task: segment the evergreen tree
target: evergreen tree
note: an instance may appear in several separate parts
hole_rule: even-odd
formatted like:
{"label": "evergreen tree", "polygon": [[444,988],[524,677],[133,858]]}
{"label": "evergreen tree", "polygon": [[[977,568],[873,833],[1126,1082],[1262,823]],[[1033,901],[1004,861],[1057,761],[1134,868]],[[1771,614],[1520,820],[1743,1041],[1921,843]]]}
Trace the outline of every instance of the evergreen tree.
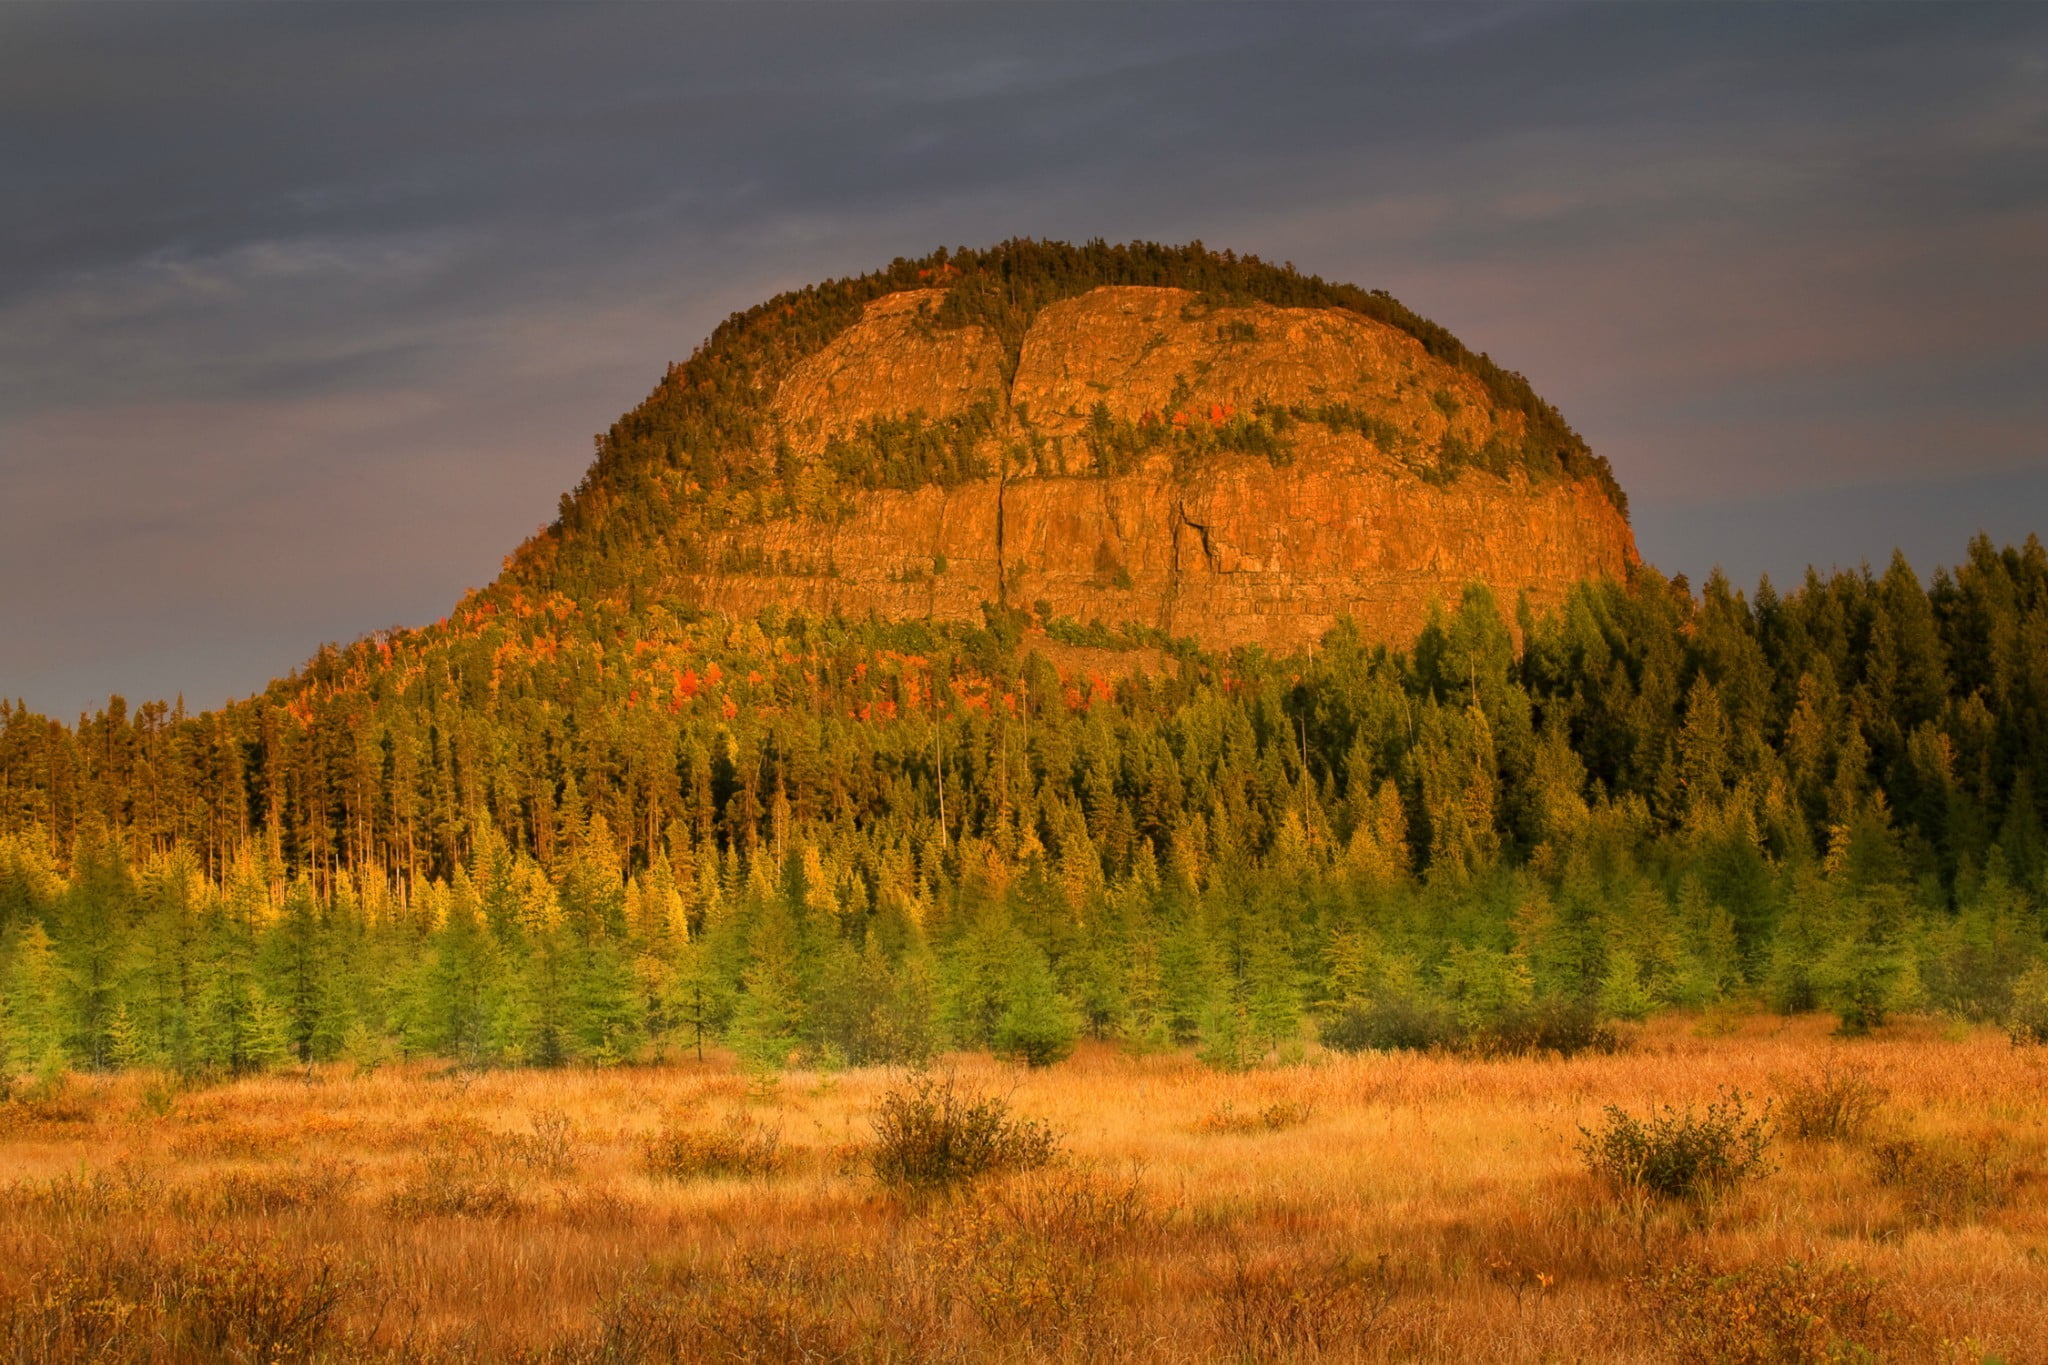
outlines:
{"label": "evergreen tree", "polygon": [[1243,993],[1245,1022],[1252,1041],[1261,1053],[1271,1053],[1297,1041],[1301,1030],[1301,1002],[1297,966],[1283,929],[1269,912],[1253,930],[1246,959]]}
{"label": "evergreen tree", "polygon": [[16,1075],[25,1073],[52,1074],[64,1068],[70,1060],[65,1051],[62,997],[64,973],[47,931],[40,922],[31,919],[17,928],[8,956],[5,999],[5,1030],[0,1040],[6,1042],[6,1069]]}
{"label": "evergreen tree", "polygon": [[621,945],[606,936],[593,940],[573,955],[570,1014],[573,1045],[577,1056],[600,1065],[614,1065],[632,1058],[638,1051],[644,1032],[644,1007],[638,981]]}
{"label": "evergreen tree", "polygon": [[666,1016],[671,1022],[673,1039],[702,1062],[708,1042],[718,1037],[722,1026],[732,1013],[732,996],[701,937],[680,949],[665,989]]}
{"label": "evergreen tree", "polygon": [[758,913],[748,943],[750,961],[742,978],[742,990],[734,1009],[732,1039],[737,1052],[753,1066],[769,1071],[786,1065],[803,1044],[804,990],[799,967],[799,946],[795,921],[779,898],[771,897]]}
{"label": "evergreen tree", "polygon": [[1077,1013],[1058,988],[1043,951],[1021,935],[1014,942],[1004,986],[1001,1012],[995,1021],[991,1041],[997,1052],[1020,1059],[1033,1067],[1043,1067],[1066,1057],[1072,1050],[1081,1025]]}

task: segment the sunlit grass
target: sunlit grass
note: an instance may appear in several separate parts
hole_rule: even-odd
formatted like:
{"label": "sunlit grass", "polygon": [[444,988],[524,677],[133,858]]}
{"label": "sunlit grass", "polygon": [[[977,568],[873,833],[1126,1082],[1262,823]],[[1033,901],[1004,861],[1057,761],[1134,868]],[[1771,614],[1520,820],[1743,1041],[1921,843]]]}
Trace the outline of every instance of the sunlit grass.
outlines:
{"label": "sunlit grass", "polygon": [[[422,1358],[634,1359],[1400,1359],[1521,1360],[1816,1359],[1852,1344],[1898,1360],[2048,1359],[2048,1050],[1911,1023],[1847,1044],[1813,1020],[1748,1019],[1730,1033],[1673,1017],[1652,1023],[1618,1055],[1495,1061],[1429,1055],[1316,1056],[1296,1067],[1220,1075],[1183,1056],[1132,1057],[1098,1046],[1036,1072],[969,1055],[947,1062],[956,1084],[1051,1127],[1063,1154],[1051,1164],[913,1199],[879,1181],[867,1156],[871,1118],[902,1072],[790,1073],[764,1085],[722,1061],[632,1070],[464,1073],[435,1064],[283,1074],[161,1096],[149,1076],[82,1078],[0,1108],[0,1314],[15,1359]],[[1770,1174],[1712,1201],[1626,1202],[1588,1173],[1578,1147],[1606,1108],[1701,1105],[1732,1089],[1761,1102],[1804,1093],[1848,1068],[1884,1102],[1853,1125],[1776,1135]],[[1793,1327],[1764,1314],[1762,1346],[1716,1325],[1790,1293],[1809,1307]]]}

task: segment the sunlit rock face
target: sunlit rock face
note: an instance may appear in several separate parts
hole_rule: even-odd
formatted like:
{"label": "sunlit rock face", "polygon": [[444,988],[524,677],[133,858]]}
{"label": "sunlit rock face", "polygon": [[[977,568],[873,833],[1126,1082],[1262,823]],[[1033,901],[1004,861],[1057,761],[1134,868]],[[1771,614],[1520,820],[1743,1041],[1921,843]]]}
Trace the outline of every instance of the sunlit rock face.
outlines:
{"label": "sunlit rock face", "polygon": [[[1508,609],[1524,594],[1538,610],[1558,603],[1579,580],[1625,577],[1639,561],[1627,519],[1595,481],[1543,480],[1480,454],[1521,439],[1523,414],[1496,406],[1475,378],[1435,359],[1409,334],[1342,309],[1211,305],[1190,291],[1108,286],[1047,306],[1031,322],[1009,367],[998,339],[983,327],[939,325],[940,288],[891,293],[779,381],[767,441],[803,459],[824,459],[880,422],[937,422],[979,410],[988,418],[973,439],[982,477],[906,490],[870,489],[839,498],[829,512],[779,516],[709,533],[696,565],[678,573],[675,592],[700,606],[745,614],[773,605],[860,617],[980,620],[984,602],[1037,609],[1079,621],[1134,622],[1219,648],[1255,643],[1279,650],[1307,645],[1348,613],[1370,637],[1405,643],[1438,600],[1453,604],[1470,582],[1486,582]],[[1279,449],[1253,454],[1202,436],[1277,411],[1342,413],[1342,419],[1283,421]],[[1090,435],[1113,429],[1154,437],[1120,466],[1104,464]]]}

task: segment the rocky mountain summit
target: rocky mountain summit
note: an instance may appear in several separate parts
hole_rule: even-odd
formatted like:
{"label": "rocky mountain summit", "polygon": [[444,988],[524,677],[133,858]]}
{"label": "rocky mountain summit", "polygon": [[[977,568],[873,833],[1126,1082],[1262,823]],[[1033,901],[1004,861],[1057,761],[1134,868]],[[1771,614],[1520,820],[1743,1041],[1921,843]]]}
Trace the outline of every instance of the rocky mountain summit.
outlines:
{"label": "rocky mountain summit", "polygon": [[1139,626],[1213,647],[1303,647],[1347,613],[1372,637],[1401,643],[1474,580],[1489,584],[1504,605],[1556,606],[1576,581],[1626,577],[1639,561],[1619,491],[1606,468],[1524,383],[1387,299],[1196,248],[1057,248],[1028,243],[928,260],[776,300],[735,320],[600,444],[600,459],[556,526],[516,555],[510,572],[547,578],[569,561],[617,580],[624,545],[634,586],[736,616],[777,605],[857,618],[981,620],[988,604],[1054,620]]}

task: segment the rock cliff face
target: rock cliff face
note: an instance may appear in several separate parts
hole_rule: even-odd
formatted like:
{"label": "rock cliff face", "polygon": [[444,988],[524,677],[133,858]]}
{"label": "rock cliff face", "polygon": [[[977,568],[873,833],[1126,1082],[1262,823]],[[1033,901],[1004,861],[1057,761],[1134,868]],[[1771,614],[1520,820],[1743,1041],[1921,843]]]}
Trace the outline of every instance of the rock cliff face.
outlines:
{"label": "rock cliff face", "polygon": [[[1283,650],[1309,643],[1347,612],[1373,637],[1404,643],[1424,622],[1433,600],[1454,604],[1468,583],[1485,581],[1510,609],[1520,593],[1546,608],[1587,577],[1625,577],[1639,560],[1625,518],[1596,483],[1490,472],[1471,453],[1510,448],[1523,434],[1523,413],[1497,407],[1477,380],[1436,360],[1410,335],[1343,309],[1213,306],[1182,289],[1106,287],[1047,306],[1031,322],[1008,375],[1002,345],[986,327],[939,325],[940,289],[905,290],[872,302],[858,321],[788,373],[773,396],[774,442],[811,458],[881,422],[935,423],[978,408],[995,415],[972,437],[987,477],[911,490],[872,489],[844,494],[829,509],[716,531],[676,589],[706,607],[746,613],[774,604],[849,615],[979,620],[984,601],[1116,625],[1130,620],[1220,648],[1252,643]],[[1279,429],[1284,450],[1249,455],[1201,438],[1252,412]],[[1089,442],[1111,428],[1162,433],[1122,467],[1107,466]]]}

